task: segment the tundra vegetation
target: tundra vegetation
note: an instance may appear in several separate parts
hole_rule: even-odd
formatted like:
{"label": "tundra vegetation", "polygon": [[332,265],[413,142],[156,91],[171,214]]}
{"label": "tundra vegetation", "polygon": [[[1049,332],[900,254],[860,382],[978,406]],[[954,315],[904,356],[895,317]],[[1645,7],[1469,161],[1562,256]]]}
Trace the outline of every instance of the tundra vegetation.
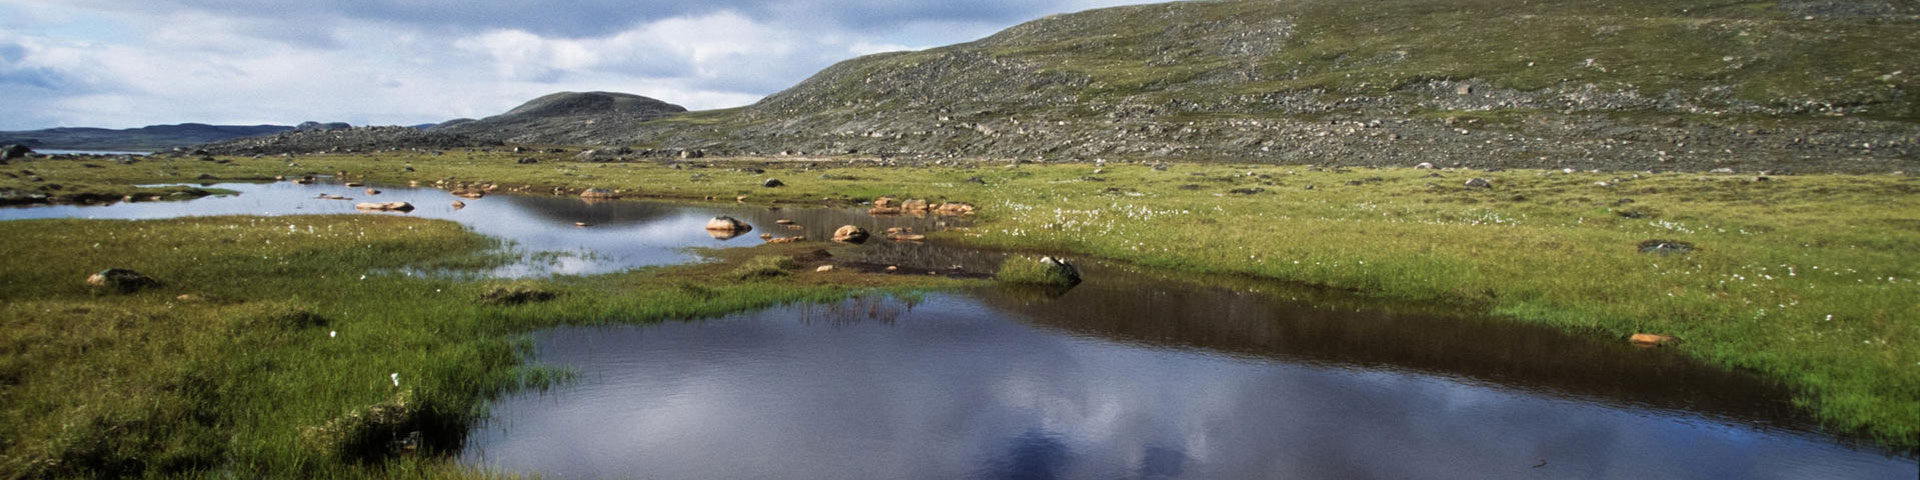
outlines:
{"label": "tundra vegetation", "polygon": [[[883,196],[973,203],[981,207],[970,226],[933,233],[930,239],[983,247],[1103,258],[1170,270],[1245,275],[1407,300],[1429,301],[1626,341],[1637,332],[1678,338],[1671,347],[1710,363],[1761,373],[1798,389],[1798,402],[1839,431],[1861,433],[1898,448],[1920,443],[1920,348],[1915,348],[1919,260],[1909,253],[1920,247],[1920,179],[1902,175],[1793,175],[1334,168],[1254,164],[1137,162],[1037,164],[979,162],[894,164],[858,158],[769,161],[758,158],[587,164],[555,152],[530,165],[508,152],[456,152],[239,158],[223,164],[159,157],[127,167],[87,168],[74,161],[41,160],[19,165],[71,184],[135,185],[199,178],[250,179],[346,172],[346,179],[394,186],[416,181],[452,189],[479,188],[570,195],[589,188],[615,189],[629,198],[850,206]],[[127,228],[208,228],[206,218],[142,223],[65,221],[15,223],[6,228],[8,254],[77,259],[65,269],[8,264],[10,321],[48,328],[139,306],[218,309],[221,303],[182,307],[165,296],[96,297],[82,292],[77,276],[150,252],[208,278],[167,280],[170,289],[202,289],[230,298],[293,301],[332,321],[391,319],[397,339],[460,317],[490,318],[470,337],[500,344],[499,364],[514,364],[508,336],[541,323],[641,319],[710,313],[847,290],[791,286],[792,281],[837,283],[868,277],[857,274],[801,275],[777,254],[739,254],[734,264],[707,271],[725,286],[647,290],[695,273],[671,269],[595,278],[554,280],[555,300],[500,309],[471,305],[490,286],[376,274],[363,281],[345,277],[402,265],[458,265],[486,246],[437,223],[353,230],[355,234],[296,250],[300,242],[273,238],[274,244],[191,240],[204,256],[250,262],[258,248],[353,258],[294,262],[269,255],[257,265],[200,262],[145,241],[92,251],[91,241],[47,241],[55,228],[128,236]],[[348,393],[307,398],[310,416],[272,421],[290,436],[297,425],[317,425],[328,410],[389,400],[375,382]],[[482,382],[452,390],[471,403],[514,382],[450,367],[443,381]],[[292,217],[284,219],[222,219],[289,236],[283,223],[332,222],[405,222],[391,217]],[[464,291],[443,304],[395,305],[429,288]],[[10,375],[40,375],[38,356],[14,355]],[[406,349],[416,367],[470,362],[421,357],[443,349]],[[358,234],[392,243],[410,255],[373,254]],[[565,293],[584,288],[616,288],[620,302]],[[787,180],[781,189],[760,186],[773,173]],[[385,379],[376,372],[347,369],[363,381]],[[84,307],[41,307],[63,297]],[[259,441],[293,450],[288,437]],[[828,245],[802,242],[752,250]],[[54,434],[28,433],[21,438],[56,439]],[[51,255],[49,249],[77,249],[73,255]],[[346,378],[329,373],[303,382]],[[85,350],[107,355],[124,347]]]}

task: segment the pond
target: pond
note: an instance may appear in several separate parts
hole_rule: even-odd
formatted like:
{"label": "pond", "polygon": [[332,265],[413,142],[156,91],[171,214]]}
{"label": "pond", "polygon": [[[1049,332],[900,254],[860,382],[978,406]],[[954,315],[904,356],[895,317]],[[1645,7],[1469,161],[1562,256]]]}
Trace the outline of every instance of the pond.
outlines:
{"label": "pond", "polygon": [[[539,363],[573,368],[578,380],[550,391],[510,394],[493,405],[493,418],[472,433],[460,460],[478,467],[560,478],[1234,478],[1255,477],[1522,478],[1916,478],[1916,459],[1822,433],[1781,387],[1745,374],[1702,365],[1674,353],[1425,307],[1244,279],[1181,279],[1083,261],[1087,282],[1069,290],[1040,291],[991,287],[906,298],[859,298],[826,305],[792,305],[716,318],[631,326],[559,328],[534,335]],[[685,246],[756,246],[760,231],[789,234],[775,219],[796,219],[808,237],[824,238],[835,225],[940,227],[938,218],[872,217],[855,210],[680,205],[629,201],[587,203],[575,198],[493,195],[453,210],[449,194],[437,190],[382,187],[377,201],[410,201],[419,207],[412,215],[451,219],[530,251],[566,251],[559,262],[525,261],[495,274],[593,273],[693,260]],[[352,213],[354,202],[312,198],[321,192],[363,198],[344,186],[265,185],[219,185],[242,194],[184,202],[0,209],[0,217],[155,218],[193,214]],[[924,268],[955,265],[986,272],[1002,255],[953,247],[878,241],[857,251],[866,261]],[[706,219],[723,213],[753,224],[754,234],[721,241],[701,231]]]}

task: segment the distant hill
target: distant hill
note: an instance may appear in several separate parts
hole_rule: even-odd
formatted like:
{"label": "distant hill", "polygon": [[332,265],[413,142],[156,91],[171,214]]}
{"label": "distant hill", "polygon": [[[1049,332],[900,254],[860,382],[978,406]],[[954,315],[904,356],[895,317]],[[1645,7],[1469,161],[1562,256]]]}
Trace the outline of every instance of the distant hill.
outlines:
{"label": "distant hill", "polygon": [[238,138],[272,134],[292,130],[296,127],[274,125],[228,126],[186,123],[175,125],[158,125],[127,129],[81,128],[58,128],[28,131],[0,131],[0,144],[22,144],[37,149],[92,150],[115,151],[153,151]]}
{"label": "distant hill", "polygon": [[580,144],[630,133],[639,123],[685,112],[685,107],[634,94],[604,92],[560,92],[537,98],[500,115],[469,121],[450,121],[429,129],[433,132],[464,135],[479,139],[531,144]]}
{"label": "distant hill", "polygon": [[1044,159],[1119,158],[1252,161],[1348,165],[1410,165],[1684,170],[1909,171],[1920,167],[1920,34],[1920,4],[1906,0],[1786,0],[1778,2],[1730,2],[1719,0],[1613,0],[1602,2],[1503,0],[1295,0],[1287,1],[1197,1],[1110,8],[1038,19],[973,42],[920,51],[876,54],[846,61],[748,107],[672,115],[629,129],[593,129],[562,142],[625,145],[650,150],[696,149],[721,154],[888,155],[927,158],[957,156]]}

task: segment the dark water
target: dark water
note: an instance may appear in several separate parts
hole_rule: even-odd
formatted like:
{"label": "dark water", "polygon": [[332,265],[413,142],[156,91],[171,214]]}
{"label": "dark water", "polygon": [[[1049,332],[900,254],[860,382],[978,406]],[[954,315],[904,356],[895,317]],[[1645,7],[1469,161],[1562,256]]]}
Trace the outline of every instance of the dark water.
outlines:
{"label": "dark water", "polygon": [[[378,213],[454,220],[479,233],[508,240],[516,250],[528,253],[544,252],[491,273],[501,276],[604,273],[638,267],[686,263],[698,258],[688,247],[754,246],[764,242],[758,235],[768,232],[778,237],[800,235],[824,241],[841,225],[858,225],[877,233],[889,227],[912,227],[919,231],[932,230],[945,220],[935,217],[874,217],[854,209],[703,206],[634,201],[586,201],[577,198],[542,196],[490,195],[480,199],[463,199],[437,189],[379,186],[380,195],[366,195],[363,187],[346,187],[335,184],[300,185],[283,182],[267,184],[218,184],[210,187],[239,191],[239,195],[206,198],[185,202],[137,202],[100,206],[45,206],[0,209],[0,219],[47,218],[95,218],[128,219],[166,218],[193,215],[227,215],[356,214],[355,204],[363,202],[410,202],[417,208],[409,213]],[[703,228],[716,215],[733,216],[755,227],[737,238],[715,238]],[[874,248],[909,251],[916,246],[875,240]],[[781,218],[795,220],[803,228],[795,229],[774,223]],[[317,199],[320,194],[341,195],[353,200]],[[465,209],[451,207],[455,200],[466,203]],[[576,222],[590,223],[589,227],[577,227]]]}
{"label": "dark water", "polygon": [[[576,368],[580,381],[551,391],[522,393],[498,400],[493,420],[474,432],[461,459],[471,465],[564,478],[1916,478],[1917,461],[1821,433],[1781,388],[1753,377],[1696,364],[1669,351],[1636,349],[1615,341],[1570,336],[1548,329],[1241,279],[1212,279],[1194,284],[1088,263],[1086,283],[1064,292],[993,288],[930,295],[920,300],[866,298],[829,305],[795,305],[720,318],[642,326],[556,329],[536,335],[539,362]],[[416,204],[415,216],[452,219],[530,251],[572,252],[556,262],[525,261],[500,274],[589,273],[689,261],[685,246],[756,246],[758,233],[792,234],[772,220],[791,217],[808,227],[794,232],[822,239],[837,225],[937,227],[937,219],[873,218],[856,211],[693,206],[640,202],[587,203],[572,198],[489,196],[454,211],[451,196],[437,190],[394,188],[370,198],[354,187],[223,184],[243,195],[186,202],[0,209],[0,219],[40,217],[155,218],[195,214],[353,213],[352,202],[311,198],[320,193]],[[1000,254],[880,241],[847,255],[917,271],[960,265],[970,272],[990,271]],[[745,237],[715,240],[700,228],[715,214],[733,215],[757,227]]]}
{"label": "dark water", "polygon": [[710,320],[627,327],[561,328],[536,336],[540,362],[577,368],[579,382],[548,393],[526,392],[497,402],[494,420],[471,438],[463,460],[476,465],[572,478],[1915,478],[1917,462],[1814,433],[1814,423],[1786,401],[1789,392],[1755,378],[1695,364],[1676,355],[1504,322],[1365,308],[1365,300],[1298,302],[1284,289],[1257,293],[1164,280],[1112,269],[1089,268],[1090,281],[1061,295],[996,288],[930,296],[921,301],[859,299],[832,305],[798,305]]}

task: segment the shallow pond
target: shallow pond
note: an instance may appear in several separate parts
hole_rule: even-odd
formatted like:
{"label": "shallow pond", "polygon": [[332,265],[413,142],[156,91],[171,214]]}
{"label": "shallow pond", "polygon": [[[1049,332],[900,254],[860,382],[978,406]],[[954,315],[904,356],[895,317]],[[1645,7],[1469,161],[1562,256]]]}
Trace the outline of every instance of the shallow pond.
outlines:
{"label": "shallow pond", "polygon": [[[793,305],[719,318],[622,327],[560,328],[535,335],[539,363],[574,368],[578,381],[546,392],[523,392],[496,401],[493,419],[473,432],[461,460],[476,466],[562,478],[1272,478],[1916,478],[1920,462],[1820,433],[1782,388],[1746,375],[1699,365],[1669,351],[1637,349],[1616,341],[1570,336],[1548,329],[1241,279],[1176,280],[1084,261],[1088,282],[1064,292],[988,287],[912,299],[863,298],[827,305]],[[452,219],[527,250],[571,252],[557,262],[525,261],[496,274],[589,273],[689,261],[685,246],[756,246],[759,232],[789,233],[773,219],[794,218],[816,239],[841,223],[933,229],[940,219],[874,218],[852,210],[724,207],[494,195],[454,210],[445,191],[384,187],[377,201],[413,201],[418,216]],[[344,186],[220,185],[243,194],[188,202],[0,209],[0,219],[39,217],[154,218],[193,214],[352,213],[354,202],[311,198],[322,192],[363,198]],[[987,271],[1000,256],[989,252],[880,241],[855,253],[877,263]],[[709,237],[700,227],[715,214],[733,215],[756,226],[750,235],[723,241]]]}

